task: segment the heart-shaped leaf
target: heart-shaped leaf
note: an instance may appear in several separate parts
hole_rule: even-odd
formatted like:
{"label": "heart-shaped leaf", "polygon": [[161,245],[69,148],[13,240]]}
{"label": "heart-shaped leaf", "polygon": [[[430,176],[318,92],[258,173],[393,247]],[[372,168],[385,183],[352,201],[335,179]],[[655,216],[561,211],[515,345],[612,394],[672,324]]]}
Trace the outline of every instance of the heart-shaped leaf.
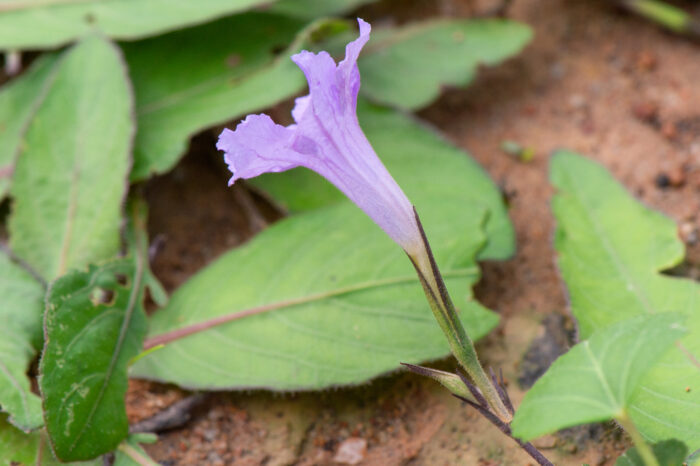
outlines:
{"label": "heart-shaped leaf", "polygon": [[599,165],[573,153],[562,151],[554,156],[551,167],[552,180],[558,191],[553,201],[553,210],[558,222],[555,240],[559,266],[569,292],[572,311],[577,320],[582,339],[610,325],[636,316],[667,312],[682,313],[688,316],[685,324],[689,332],[645,377],[630,406],[629,415],[643,435],[653,442],[675,437],[686,443],[692,452],[700,446],[700,374],[700,284],[689,279],[665,276],[659,272],[681,263],[683,256],[683,244],[678,238],[676,226],[673,221],[636,201]]}
{"label": "heart-shaped leaf", "polygon": [[109,37],[120,39],[129,39],[140,38],[199,23],[247,9],[267,2],[267,0],[199,0],[195,2],[187,0],[182,1],[164,0],[98,0],[38,2],[34,0],[17,0],[0,3],[0,50],[52,48],[68,43],[96,30]]}
{"label": "heart-shaped leaf", "polygon": [[113,450],[128,435],[128,422],[125,409],[125,397],[127,386],[127,366],[130,360],[140,352],[147,325],[145,314],[142,307],[144,266],[142,258],[135,260],[128,258],[113,261],[99,267],[91,266],[87,272],[71,271],[53,283],[49,291],[45,321],[45,344],[40,365],[39,383],[43,399],[46,425],[55,454],[63,461],[87,460]]}
{"label": "heart-shaped leaf", "polygon": [[29,365],[35,356],[41,343],[42,319],[44,304],[44,287],[26,271],[11,261],[4,252],[0,252],[0,337],[0,410],[9,413],[9,422],[21,429],[27,431],[40,427],[43,423],[40,399],[31,392],[30,382],[26,375]]}
{"label": "heart-shaped leaf", "polygon": [[9,224],[11,249],[49,281],[71,268],[112,257],[118,251],[121,220],[121,206],[127,187],[131,140],[134,125],[132,120],[133,102],[124,66],[117,48],[100,38],[91,37],[64,52],[43,100],[29,126],[16,166],[11,191],[14,202]]}
{"label": "heart-shaped leaf", "polygon": [[639,382],[676,340],[686,333],[682,325],[684,318],[683,314],[664,313],[656,315],[641,316],[623,321],[598,331],[589,339],[578,344],[556,360],[548,370],[527,393],[516,413],[512,423],[513,435],[526,441],[571,426],[617,418],[626,418],[633,395],[639,388]]}

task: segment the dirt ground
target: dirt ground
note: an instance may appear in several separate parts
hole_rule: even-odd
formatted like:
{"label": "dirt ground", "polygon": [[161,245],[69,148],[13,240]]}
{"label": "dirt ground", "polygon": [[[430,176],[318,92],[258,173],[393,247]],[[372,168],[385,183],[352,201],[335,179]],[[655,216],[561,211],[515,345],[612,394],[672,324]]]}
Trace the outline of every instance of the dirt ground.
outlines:
{"label": "dirt ground", "polygon": [[[419,114],[479,161],[506,193],[517,234],[518,254],[508,262],[484,264],[484,278],[477,288],[478,299],[502,315],[501,326],[477,346],[486,364],[503,369],[517,407],[525,388],[575,338],[564,289],[556,271],[552,238],[554,225],[549,208],[548,157],[552,149],[571,148],[599,161],[644,202],[674,218],[688,246],[688,263],[680,273],[698,277],[700,266],[700,45],[664,32],[646,22],[614,9],[611,1],[573,0],[514,0],[507,16],[533,26],[535,38],[521,55],[496,68],[484,70],[469,89],[447,89],[440,99]],[[358,388],[284,395],[261,392],[216,393],[208,396],[185,426],[161,434],[159,443],[145,448],[162,464],[308,465],[339,464],[392,465],[524,465],[534,463],[516,445],[434,383],[399,372]],[[240,187],[226,188],[227,173],[214,149],[214,132],[196,137],[189,154],[173,172],[144,186],[151,206],[150,230],[157,250],[152,266],[169,291],[174,289],[196,271],[229,248],[248,239],[278,215]],[[534,442],[557,465],[611,465],[629,444],[623,433],[612,424],[586,426]],[[359,13],[370,21],[404,20],[439,15],[464,16],[489,10],[494,1],[392,1],[365,8]],[[134,423],[159,411],[187,395],[175,387],[132,380],[128,400],[130,418]],[[527,164],[500,151],[501,142],[508,139],[536,149],[536,158]],[[456,364],[447,359],[436,366],[451,370]]]}

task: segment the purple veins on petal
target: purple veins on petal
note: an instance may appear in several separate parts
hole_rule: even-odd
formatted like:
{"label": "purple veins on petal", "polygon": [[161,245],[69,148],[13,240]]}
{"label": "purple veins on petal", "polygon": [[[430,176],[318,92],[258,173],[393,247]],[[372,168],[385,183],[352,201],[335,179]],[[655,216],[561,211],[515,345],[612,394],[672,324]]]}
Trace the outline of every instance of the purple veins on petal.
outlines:
{"label": "purple veins on petal", "polygon": [[293,56],[293,60],[305,74],[309,85],[309,95],[297,99],[292,113],[295,123],[287,127],[276,124],[268,115],[249,115],[233,131],[226,129],[220,135],[217,148],[225,152],[224,157],[233,175],[229,184],[268,172],[278,172],[301,166],[311,169],[326,178],[355,203],[396,242],[410,254],[417,254],[423,246],[411,203],[378,158],[359,125],[356,113],[357,95],[361,84],[357,61],[362,48],[369,39],[371,25],[358,18],[360,36],[347,45],[345,58],[337,65],[327,52],[314,53],[303,51]]}

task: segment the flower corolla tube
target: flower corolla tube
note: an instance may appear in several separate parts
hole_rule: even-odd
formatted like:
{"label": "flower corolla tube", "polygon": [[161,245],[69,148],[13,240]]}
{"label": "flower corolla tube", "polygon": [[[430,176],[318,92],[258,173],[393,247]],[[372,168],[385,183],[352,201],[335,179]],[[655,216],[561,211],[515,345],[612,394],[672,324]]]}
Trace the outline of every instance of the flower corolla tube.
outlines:
{"label": "flower corolla tube", "polygon": [[315,54],[305,50],[291,57],[305,75],[309,88],[309,95],[297,99],[292,114],[295,123],[286,127],[275,123],[267,114],[248,115],[234,130],[224,129],[219,138],[217,148],[225,152],[225,160],[232,174],[229,185],[240,179],[252,178],[267,172],[280,172],[300,166],[313,170],[332,183],[360,208],[412,257],[417,256],[424,247],[412,204],[381,162],[360,127],[356,112],[357,97],[360,86],[360,76],[357,64],[359,54],[369,39],[371,26],[359,18],[359,37],[346,46],[345,58],[338,65],[326,51]]}

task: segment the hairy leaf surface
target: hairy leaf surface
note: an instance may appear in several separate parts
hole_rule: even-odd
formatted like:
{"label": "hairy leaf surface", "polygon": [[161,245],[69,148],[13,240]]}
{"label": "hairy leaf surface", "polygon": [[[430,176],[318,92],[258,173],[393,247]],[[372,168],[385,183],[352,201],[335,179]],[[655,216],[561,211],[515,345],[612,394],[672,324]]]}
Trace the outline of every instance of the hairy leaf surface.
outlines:
{"label": "hairy leaf surface", "polygon": [[[357,384],[398,367],[399,362],[418,362],[445,356],[449,351],[446,341],[432,315],[414,270],[403,252],[359,209],[346,202],[285,219],[265,230],[245,246],[231,251],[197,274],[172,295],[169,304],[151,318],[151,334],[157,336],[214,318],[250,310],[253,314],[170,343],[136,363],[132,373],[139,377],[173,382],[189,388],[267,388],[281,390],[318,389],[336,385]],[[485,241],[481,228],[484,213],[464,215],[464,206],[458,199],[448,198],[435,203],[424,217],[425,226],[461,316],[472,338],[481,337],[496,324],[498,318],[473,300],[470,287],[479,277],[472,258]]]}
{"label": "hairy leaf surface", "polygon": [[49,281],[70,269],[111,257],[118,251],[121,204],[126,192],[133,124],[132,117],[133,101],[124,67],[117,48],[101,38],[91,37],[64,52],[46,95],[30,123],[17,162],[11,190],[14,201],[9,224],[11,249]]}
{"label": "hairy leaf surface", "polygon": [[125,397],[127,386],[127,366],[130,360],[140,352],[147,324],[142,306],[144,263],[128,258],[113,261],[99,267],[91,266],[87,272],[71,271],[53,283],[49,291],[45,321],[46,341],[40,365],[40,387],[44,404],[46,425],[54,451],[62,461],[86,460],[113,450],[128,435],[128,422],[125,409]]}
{"label": "hairy leaf surface", "polygon": [[44,289],[42,285],[26,271],[11,261],[5,253],[0,250],[0,410],[9,414],[9,422],[21,429],[27,431],[40,427],[43,423],[40,399],[31,392],[30,382],[26,374],[29,364],[35,356],[41,341]]}
{"label": "hairy leaf surface", "polygon": [[56,63],[56,55],[45,55],[40,58],[21,76],[10,82],[0,89],[0,200],[4,197],[10,185],[10,181],[14,168],[15,160],[23,140],[23,136],[33,115],[45,94],[45,89],[50,83]]}
{"label": "hairy leaf surface", "polygon": [[52,1],[22,0],[0,2],[0,50],[51,48],[71,42],[96,30],[110,37],[118,39],[134,39],[156,34],[190,25],[196,24],[266,3],[266,0],[199,0],[195,2],[188,0],[60,0]]}
{"label": "hairy leaf surface", "polygon": [[206,128],[258,109],[270,106],[300,91],[305,82],[302,74],[288,57],[296,51],[297,44],[288,49],[290,43],[298,36],[300,41],[305,35],[303,21],[282,16],[262,13],[248,13],[223,19],[213,23],[147,40],[123,44],[135,90],[137,104],[138,130],[135,142],[135,159],[131,177],[136,180],[169,170],[186,150],[189,139],[192,135]]}

